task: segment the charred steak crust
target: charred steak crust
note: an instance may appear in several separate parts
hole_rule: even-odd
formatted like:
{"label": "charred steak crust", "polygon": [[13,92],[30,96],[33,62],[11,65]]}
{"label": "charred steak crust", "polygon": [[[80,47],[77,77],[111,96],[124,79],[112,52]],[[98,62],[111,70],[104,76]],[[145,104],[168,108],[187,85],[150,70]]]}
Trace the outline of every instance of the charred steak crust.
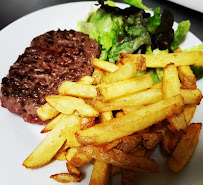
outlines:
{"label": "charred steak crust", "polygon": [[8,75],[2,79],[1,96],[1,100],[2,106],[7,108],[11,112],[21,115],[25,121],[32,123],[45,124],[36,114],[36,109],[45,103],[45,97],[48,95],[57,94],[58,85],[64,80],[77,81],[83,76],[92,74],[93,70],[92,58],[98,57],[100,53],[99,48],[99,44],[94,40],[90,39],[88,35],[72,30],[68,31],[64,30],[64,31],[59,30],[57,31],[50,31],[33,39],[31,43],[31,47],[26,48],[25,51],[10,68]]}

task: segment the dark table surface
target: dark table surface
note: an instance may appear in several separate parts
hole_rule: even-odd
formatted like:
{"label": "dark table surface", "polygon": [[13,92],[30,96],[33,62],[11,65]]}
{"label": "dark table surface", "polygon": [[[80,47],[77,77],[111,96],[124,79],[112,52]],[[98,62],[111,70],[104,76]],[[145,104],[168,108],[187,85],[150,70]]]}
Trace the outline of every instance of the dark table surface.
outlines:
{"label": "dark table surface", "polygon": [[[8,25],[9,24],[21,17],[28,14],[40,9],[51,6],[64,3],[72,2],[76,2],[78,0],[1,0],[0,3],[0,29],[2,29]],[[203,41],[203,13],[198,12],[188,8],[173,3],[166,0],[143,0],[143,4],[144,4],[149,7],[154,8],[158,6],[163,10],[165,8],[169,8],[172,12],[174,16],[175,21],[178,22],[189,19],[191,23],[191,26],[190,31],[194,34],[202,41]],[[117,0],[117,2],[124,2],[121,0]]]}

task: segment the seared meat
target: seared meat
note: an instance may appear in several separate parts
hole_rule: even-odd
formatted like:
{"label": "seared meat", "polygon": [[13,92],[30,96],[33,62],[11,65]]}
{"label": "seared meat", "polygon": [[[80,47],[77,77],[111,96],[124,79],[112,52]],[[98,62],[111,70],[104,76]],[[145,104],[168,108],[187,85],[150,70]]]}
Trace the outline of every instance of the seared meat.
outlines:
{"label": "seared meat", "polygon": [[45,96],[53,94],[57,94],[58,85],[64,80],[77,81],[83,76],[92,74],[93,70],[92,58],[98,57],[100,53],[98,43],[94,40],[90,39],[89,36],[72,30],[68,31],[51,31],[35,38],[31,43],[31,47],[26,48],[25,51],[10,68],[8,76],[2,79],[1,96],[1,100],[2,106],[7,108],[10,111],[21,115],[25,121],[33,123],[44,124],[44,122],[36,115],[36,109],[45,103]]}

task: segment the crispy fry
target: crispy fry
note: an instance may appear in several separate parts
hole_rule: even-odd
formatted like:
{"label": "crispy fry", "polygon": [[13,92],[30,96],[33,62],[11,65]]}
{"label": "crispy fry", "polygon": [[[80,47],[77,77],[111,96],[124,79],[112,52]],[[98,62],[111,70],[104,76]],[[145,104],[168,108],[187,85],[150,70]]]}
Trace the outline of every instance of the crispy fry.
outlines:
{"label": "crispy fry", "polygon": [[115,117],[117,118],[124,115],[125,114],[121,111],[120,111],[116,113]]}
{"label": "crispy fry", "polygon": [[88,85],[92,85],[93,84],[95,79],[93,77],[89,76],[84,76],[77,82],[79,83]]}
{"label": "crispy fry", "polygon": [[78,149],[76,148],[70,148],[67,152],[66,157],[67,161],[71,161],[72,158],[78,154]]}
{"label": "crispy fry", "polygon": [[81,130],[84,130],[95,125],[95,117],[82,117],[81,120],[82,118],[81,125]]}
{"label": "crispy fry", "polygon": [[97,117],[99,113],[89,105],[87,105],[83,99],[75,98],[76,97],[65,96],[55,95],[51,95],[46,97],[47,102],[52,105],[55,109],[65,114],[73,114],[73,113],[76,109],[80,115],[90,117]]}
{"label": "crispy fry", "polygon": [[40,107],[36,110],[37,114],[43,121],[48,120],[53,118],[59,114],[59,111],[58,111],[52,107],[52,106],[47,103],[44,104],[44,105]]}
{"label": "crispy fry", "polygon": [[109,176],[110,172],[110,166],[111,168],[110,164],[104,162],[99,160],[95,160],[94,165],[94,166],[91,177],[89,185],[108,185]]}
{"label": "crispy fry", "polygon": [[185,104],[194,104],[199,105],[201,101],[202,97],[202,94],[200,90],[198,89],[193,90],[185,89],[181,89],[181,95],[183,96]]}
{"label": "crispy fry", "polygon": [[101,122],[105,122],[109,120],[113,119],[113,115],[111,111],[107,111],[109,112],[104,112],[100,114],[99,121]]}
{"label": "crispy fry", "polygon": [[139,109],[145,107],[141,105],[136,106],[138,105],[130,105],[132,106],[128,106],[122,107],[122,110],[125,115],[126,114],[130,112],[135,111]]}
{"label": "crispy fry", "polygon": [[176,173],[181,171],[189,161],[195,149],[198,142],[199,135],[202,125],[203,124],[197,123],[195,124],[191,124],[187,127],[186,132],[187,133],[183,135],[172,154],[172,155],[168,160],[168,165],[170,170]]}
{"label": "crispy fry", "polygon": [[69,115],[65,115],[61,121],[60,119],[60,123],[55,126],[52,131],[48,133],[48,134],[45,138],[38,146],[29,156],[23,163],[24,166],[28,168],[38,168],[45,165],[46,164],[52,159],[57,152],[62,146],[66,140],[65,133],[66,124],[68,124],[67,120],[70,116]]}
{"label": "crispy fry", "polygon": [[[162,87],[163,97],[164,99],[180,94],[180,83],[178,75],[178,72],[176,67],[174,64],[170,63],[164,68],[163,73],[163,82]],[[187,125],[184,114],[182,111],[181,113],[177,115],[173,115],[173,116],[168,118],[168,120],[171,124],[171,125],[174,129],[178,130],[186,128]]]}
{"label": "crispy fry", "polygon": [[108,101],[114,98],[116,98],[127,95],[132,94],[139,91],[149,88],[153,85],[153,81],[149,73],[138,77],[131,78],[131,79],[118,82],[111,84],[102,84],[97,86],[97,89],[103,98],[104,101]]}
{"label": "crispy fry", "polygon": [[120,167],[123,168],[131,169],[140,172],[150,172],[155,173],[159,171],[159,169],[158,165],[153,159],[142,157],[138,157],[131,154],[125,153],[119,150],[113,149],[107,152],[103,152],[102,147],[89,146],[85,146],[80,148],[79,151],[93,157],[94,158],[98,160],[104,161],[104,162],[112,164]]}
{"label": "crispy fry", "polygon": [[191,70],[190,66],[180,66],[176,69],[178,69],[179,78],[180,78],[182,86],[181,87],[181,88],[188,89],[196,89],[197,85],[196,87],[196,79],[195,75],[194,75],[192,70]]}
{"label": "crispy fry", "polygon": [[57,160],[64,161],[66,160],[66,156],[67,152],[65,151],[61,151],[63,152],[57,152],[55,156],[53,157]]}
{"label": "crispy fry", "polygon": [[61,95],[69,95],[78,97],[89,98],[93,98],[97,96],[96,86],[92,85],[83,84],[81,83],[77,83],[69,81],[63,81],[61,85],[59,86],[58,91]]}
{"label": "crispy fry", "polygon": [[95,58],[93,60],[93,65],[101,69],[109,72],[113,72],[119,69],[120,68],[116,65],[112,63],[105,61]]}
{"label": "crispy fry", "polygon": [[68,121],[68,125],[67,123],[65,130],[66,134],[67,144],[69,147],[76,147],[80,146],[80,145],[77,140],[75,136],[75,134],[79,129],[80,131],[81,125],[81,121],[82,121],[80,117],[76,115],[72,115],[72,117],[71,115]]}
{"label": "crispy fry", "polygon": [[101,79],[102,79],[104,75],[104,71],[103,71],[100,69],[95,67],[94,70],[94,71],[92,75],[93,78],[95,79],[93,84],[96,85],[97,85],[101,83]]}
{"label": "crispy fry", "polygon": [[50,176],[50,178],[51,178],[57,181],[62,183],[75,182],[80,182],[81,180],[81,176],[77,176],[72,174],[66,173],[58,173],[60,174],[55,174]]}
{"label": "crispy fry", "polygon": [[96,145],[105,143],[110,142],[114,140],[134,133],[148,127],[161,121],[166,118],[179,113],[183,111],[183,108],[184,104],[183,99],[180,94],[176,96],[145,107],[141,109],[127,114],[121,117],[110,120],[101,124],[98,124],[85,130],[81,130],[76,133],[76,137],[81,144],[92,144]]}
{"label": "crispy fry", "polygon": [[185,105],[184,110],[184,114],[186,119],[187,125],[189,125],[194,115],[197,105],[196,104],[193,104],[189,105]]}
{"label": "crispy fry", "polygon": [[172,62],[177,66],[193,65],[202,66],[203,66],[203,52],[201,51],[190,51],[192,52],[177,53],[159,54],[160,55],[148,54],[127,54],[121,53],[121,60],[123,64],[124,64],[130,60],[136,62],[138,57],[142,56],[146,58],[146,66],[150,68],[163,68],[168,64]]}
{"label": "crispy fry", "polygon": [[102,80],[102,83],[107,83],[109,84],[114,83],[120,81],[129,79],[133,77],[138,73],[136,63],[133,62],[129,62],[127,63],[119,68],[119,69],[115,71],[104,76]]}
{"label": "crispy fry", "polygon": [[60,121],[60,119],[65,115],[62,113],[60,113],[57,117],[53,118],[44,128],[41,132],[41,133],[45,133],[51,131]]}
{"label": "crispy fry", "polygon": [[79,176],[81,175],[80,171],[74,166],[70,164],[67,162],[66,164],[67,170],[68,168],[69,173],[74,175]]}

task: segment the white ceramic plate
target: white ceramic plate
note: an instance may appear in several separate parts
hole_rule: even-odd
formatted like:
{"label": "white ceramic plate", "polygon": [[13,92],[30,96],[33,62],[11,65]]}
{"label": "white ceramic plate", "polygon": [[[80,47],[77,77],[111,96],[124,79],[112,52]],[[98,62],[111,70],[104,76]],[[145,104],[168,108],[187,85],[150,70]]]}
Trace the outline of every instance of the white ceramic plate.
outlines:
{"label": "white ceramic plate", "polygon": [[[56,173],[67,172],[66,168],[65,161],[59,161],[53,162],[39,169],[29,170],[22,166],[22,163],[26,158],[36,147],[45,136],[39,132],[43,129],[43,126],[28,123],[24,122],[22,118],[9,112],[7,109],[0,107],[0,185],[59,185],[61,184],[49,178],[49,176]],[[38,11],[21,18],[3,29],[0,33],[0,53],[1,57],[0,66],[0,79],[7,75],[9,68],[16,60],[19,54],[22,54],[25,48],[28,47],[32,39],[37,36],[51,30],[76,28],[77,22],[85,17],[90,10],[90,6],[95,4],[93,2],[82,2],[78,3],[71,3],[55,6]],[[159,185],[194,185],[203,185],[203,178],[202,174],[203,170],[203,132],[201,132],[200,139],[196,150],[190,162],[184,170],[179,174],[172,174],[167,170],[166,159],[161,156],[158,150],[157,150],[152,157],[158,161],[161,167],[161,171],[160,174],[146,174],[141,177],[138,183],[148,185],[154,184]],[[192,33],[189,33],[182,47],[187,48],[201,43],[199,39],[195,37]],[[84,176],[84,180],[80,183],[76,183],[83,185],[89,184],[89,180],[92,169],[92,165],[85,165],[82,169]],[[197,109],[193,121],[200,122],[203,120],[203,115],[201,112],[203,109],[203,102]],[[120,181],[120,177],[118,176],[110,183],[117,185]],[[203,82],[202,80],[198,82],[198,87],[203,93]]]}
{"label": "white ceramic plate", "polygon": [[200,12],[203,13],[203,1],[201,0],[168,0],[172,2],[186,7]]}

